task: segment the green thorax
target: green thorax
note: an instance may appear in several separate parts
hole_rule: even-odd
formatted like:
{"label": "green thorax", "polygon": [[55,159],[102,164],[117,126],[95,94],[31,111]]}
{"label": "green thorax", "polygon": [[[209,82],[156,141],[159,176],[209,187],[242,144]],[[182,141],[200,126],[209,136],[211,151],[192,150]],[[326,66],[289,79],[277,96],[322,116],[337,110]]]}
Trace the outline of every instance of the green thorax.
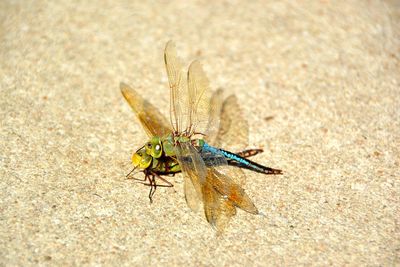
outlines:
{"label": "green thorax", "polygon": [[152,137],[149,142],[147,142],[145,146],[146,148],[146,153],[154,158],[159,158],[164,155],[164,156],[175,157],[176,155],[175,148],[175,144],[180,143],[191,142],[190,138],[183,136],[173,136],[172,134],[168,134],[168,135],[162,137],[156,136]]}
{"label": "green thorax", "polygon": [[181,171],[181,170],[180,166],[175,158],[162,156],[164,157],[162,157],[158,159],[153,158],[152,163],[151,169],[155,172],[161,174],[171,174],[176,173]]}
{"label": "green thorax", "polygon": [[[141,156],[142,160],[146,157],[146,167],[160,173],[175,173],[181,171],[179,164],[177,163],[175,147],[177,143],[181,143],[190,142],[196,147],[202,147],[205,143],[205,141],[201,139],[196,139],[192,140],[188,137],[184,136],[175,136],[171,134],[162,137],[156,136],[152,137],[144,146],[145,153]],[[149,156],[151,159],[151,164],[149,161]],[[142,163],[141,166],[145,166]]]}

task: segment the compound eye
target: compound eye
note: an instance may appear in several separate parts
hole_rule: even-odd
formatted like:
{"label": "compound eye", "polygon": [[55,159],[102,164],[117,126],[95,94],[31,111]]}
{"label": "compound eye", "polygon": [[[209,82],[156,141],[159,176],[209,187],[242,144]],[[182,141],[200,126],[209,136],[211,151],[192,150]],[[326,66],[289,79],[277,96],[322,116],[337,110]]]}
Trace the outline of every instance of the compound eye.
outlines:
{"label": "compound eye", "polygon": [[151,143],[147,143],[147,147],[150,148],[152,147],[152,144]]}
{"label": "compound eye", "polygon": [[160,145],[157,144],[155,147],[156,151],[159,151],[161,149]]}

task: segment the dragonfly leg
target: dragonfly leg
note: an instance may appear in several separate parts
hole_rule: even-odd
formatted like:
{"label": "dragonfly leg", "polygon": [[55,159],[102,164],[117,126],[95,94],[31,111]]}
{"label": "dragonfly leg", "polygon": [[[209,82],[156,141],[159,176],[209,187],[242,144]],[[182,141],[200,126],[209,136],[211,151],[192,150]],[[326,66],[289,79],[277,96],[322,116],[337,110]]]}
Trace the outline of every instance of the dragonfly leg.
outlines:
{"label": "dragonfly leg", "polygon": [[154,172],[150,173],[154,176],[152,177],[156,177],[165,183],[165,184],[158,185],[158,186],[165,187],[173,187],[173,184],[164,178],[160,175]]}
{"label": "dragonfly leg", "polygon": [[[150,178],[149,176],[149,180],[151,183],[151,187],[149,195],[150,201],[152,204],[152,198],[155,193],[157,186],[162,187],[173,187],[173,184],[164,178],[160,175],[154,172],[149,172],[150,174],[148,175],[152,177]],[[165,183],[166,184],[157,184],[156,182],[156,178],[160,179],[161,181]]]}
{"label": "dragonfly leg", "polygon": [[138,181],[138,183],[141,183],[146,182],[147,178],[146,175],[144,179],[135,178],[133,177],[127,178],[133,180]]}
{"label": "dragonfly leg", "polygon": [[258,154],[263,152],[263,149],[246,149],[248,150],[244,150],[237,153],[236,154],[240,156],[245,158],[254,156]]}
{"label": "dragonfly leg", "polygon": [[132,169],[126,176],[127,179],[132,179],[131,174],[135,171],[136,167]]}
{"label": "dragonfly leg", "polygon": [[[135,178],[132,178],[132,180],[136,180],[138,182],[136,183],[142,184],[146,186],[152,186],[156,183],[155,180],[155,179],[150,178],[150,174],[148,177],[143,180]],[[173,187],[174,185],[162,177],[157,174],[151,174],[151,176],[154,175],[161,180],[167,184],[156,184],[156,186],[163,187]],[[146,182],[146,180],[149,180],[149,182]]]}
{"label": "dragonfly leg", "polygon": [[[147,171],[144,171],[145,176],[144,179],[133,178],[129,178],[134,180],[138,183],[142,184],[146,186],[150,186],[150,190],[148,196],[151,204],[153,201],[152,199],[155,193],[157,187],[173,187],[173,184],[155,172],[149,171],[145,170]],[[160,179],[164,184],[157,184],[156,179],[156,178]]]}
{"label": "dragonfly leg", "polygon": [[156,182],[155,181],[155,176],[153,175],[151,175],[151,179],[149,174],[150,188],[149,195],[150,203],[154,203],[153,202],[152,198],[155,193],[157,186]]}

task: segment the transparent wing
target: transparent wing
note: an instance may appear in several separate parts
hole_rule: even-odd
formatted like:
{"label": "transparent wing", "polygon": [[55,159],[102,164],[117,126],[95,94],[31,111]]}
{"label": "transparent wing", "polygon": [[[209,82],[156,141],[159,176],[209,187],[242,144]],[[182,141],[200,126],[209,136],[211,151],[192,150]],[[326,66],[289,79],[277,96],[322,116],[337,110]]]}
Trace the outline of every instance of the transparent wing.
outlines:
{"label": "transparent wing", "polygon": [[242,187],[245,180],[245,174],[241,169],[230,166],[222,153],[214,153],[201,151],[200,155],[207,169],[207,175],[204,182],[199,183],[202,195],[202,199],[204,204],[204,209],[205,215],[210,224],[217,228],[218,231],[222,231],[231,218],[236,213],[235,208],[238,207],[250,213],[255,214],[259,213],[257,209]]}
{"label": "transparent wing", "polygon": [[185,174],[184,175],[184,191],[185,199],[187,204],[192,210],[193,211],[197,212],[200,208],[202,201],[196,189],[198,185],[195,186],[192,181],[192,180],[189,175]]}
{"label": "transparent wing", "polygon": [[223,230],[230,220],[236,213],[236,207],[240,208],[252,214],[259,214],[257,209],[242,187],[229,177],[223,174],[215,168],[209,168],[207,173],[206,182],[203,187],[203,196],[205,216],[210,224],[217,228],[220,233]]}
{"label": "transparent wing", "polygon": [[208,222],[220,232],[222,232],[225,227],[228,223],[231,217],[233,217],[236,213],[236,209],[232,202],[227,198],[226,198],[217,191],[213,185],[213,180],[215,175],[212,169],[208,169],[207,182],[203,188],[204,208],[206,218]]}
{"label": "transparent wing", "polygon": [[[233,203],[233,205],[247,212],[254,214],[258,214],[258,211],[254,204],[245,192],[243,188],[231,177],[226,175],[220,171],[214,168],[213,171],[213,177],[212,182],[213,186],[220,194]],[[242,170],[236,168],[236,169],[232,174],[236,177],[240,176],[244,177]]]}
{"label": "transparent wing", "polygon": [[222,107],[220,113],[220,119],[219,128],[214,144],[217,147],[224,148],[228,148],[231,150],[238,151],[244,149],[248,144],[248,140],[249,132],[247,120],[244,119],[242,112],[240,109],[238,101],[235,95],[231,95],[223,102]]}
{"label": "transparent wing", "polygon": [[185,198],[188,205],[192,210],[197,211],[203,199],[202,194],[202,188],[204,187],[206,180],[207,169],[205,164],[199,153],[197,151],[189,142],[178,144],[176,148],[176,152],[178,163],[180,164],[184,179]]}
{"label": "transparent wing", "polygon": [[172,132],[171,128],[165,117],[159,112],[157,108],[138,94],[138,93],[125,83],[121,83],[120,86],[121,93],[129,104],[141,123],[146,132],[150,136],[164,136],[164,135]]}
{"label": "transparent wing", "polygon": [[218,110],[213,106],[214,102],[211,102],[211,94],[209,82],[201,65],[199,61],[195,60],[190,64],[188,72],[188,88],[189,102],[187,124],[190,133],[196,132],[201,133],[208,135],[209,132],[212,132],[218,129],[219,118],[218,114]]}
{"label": "transparent wing", "polygon": [[174,130],[179,133],[187,127],[183,125],[184,121],[188,114],[188,96],[186,76],[182,66],[181,60],[178,58],[175,47],[174,43],[170,40],[166,45],[164,53],[164,58],[170,89],[170,116],[171,124]]}
{"label": "transparent wing", "polygon": [[166,46],[164,56],[167,73],[169,79],[171,104],[170,112],[171,116],[171,123],[175,131],[179,133],[185,130],[188,134],[199,133],[207,134],[210,131],[216,131],[213,129],[218,129],[219,115],[219,111],[214,109],[210,102],[211,97],[209,82],[199,61],[195,60],[190,65],[186,76],[183,70],[181,60],[178,58],[174,44],[170,40]]}

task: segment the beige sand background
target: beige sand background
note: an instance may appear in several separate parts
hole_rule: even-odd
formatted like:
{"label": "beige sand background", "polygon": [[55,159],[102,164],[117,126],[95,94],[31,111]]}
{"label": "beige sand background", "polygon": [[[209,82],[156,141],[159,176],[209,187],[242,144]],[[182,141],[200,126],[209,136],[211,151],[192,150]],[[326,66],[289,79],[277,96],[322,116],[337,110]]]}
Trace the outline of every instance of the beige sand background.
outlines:
{"label": "beige sand background", "polygon": [[[0,266],[53,265],[79,265],[168,266],[188,264],[193,266],[346,265],[392,266],[400,264],[399,193],[400,96],[399,87],[399,1],[336,1],[322,0],[297,3],[293,1],[188,1],[101,1],[96,4],[83,1],[1,1],[1,75],[0,116],[1,122],[0,157],[0,262]],[[255,158],[258,162],[284,169],[283,177],[270,177],[248,172],[247,192],[266,216],[254,216],[240,211],[220,238],[215,232],[201,216],[192,212],[185,203],[181,175],[171,178],[175,188],[159,189],[151,206],[148,200],[148,188],[124,179],[131,168],[129,155],[146,141],[146,136],[119,91],[119,82],[125,81],[139,90],[163,111],[168,111],[167,83],[162,55],[165,42],[174,39],[181,56],[187,63],[196,57],[201,60],[214,88],[223,87],[240,98],[243,111],[250,124],[250,147],[262,146],[266,151]]]}

